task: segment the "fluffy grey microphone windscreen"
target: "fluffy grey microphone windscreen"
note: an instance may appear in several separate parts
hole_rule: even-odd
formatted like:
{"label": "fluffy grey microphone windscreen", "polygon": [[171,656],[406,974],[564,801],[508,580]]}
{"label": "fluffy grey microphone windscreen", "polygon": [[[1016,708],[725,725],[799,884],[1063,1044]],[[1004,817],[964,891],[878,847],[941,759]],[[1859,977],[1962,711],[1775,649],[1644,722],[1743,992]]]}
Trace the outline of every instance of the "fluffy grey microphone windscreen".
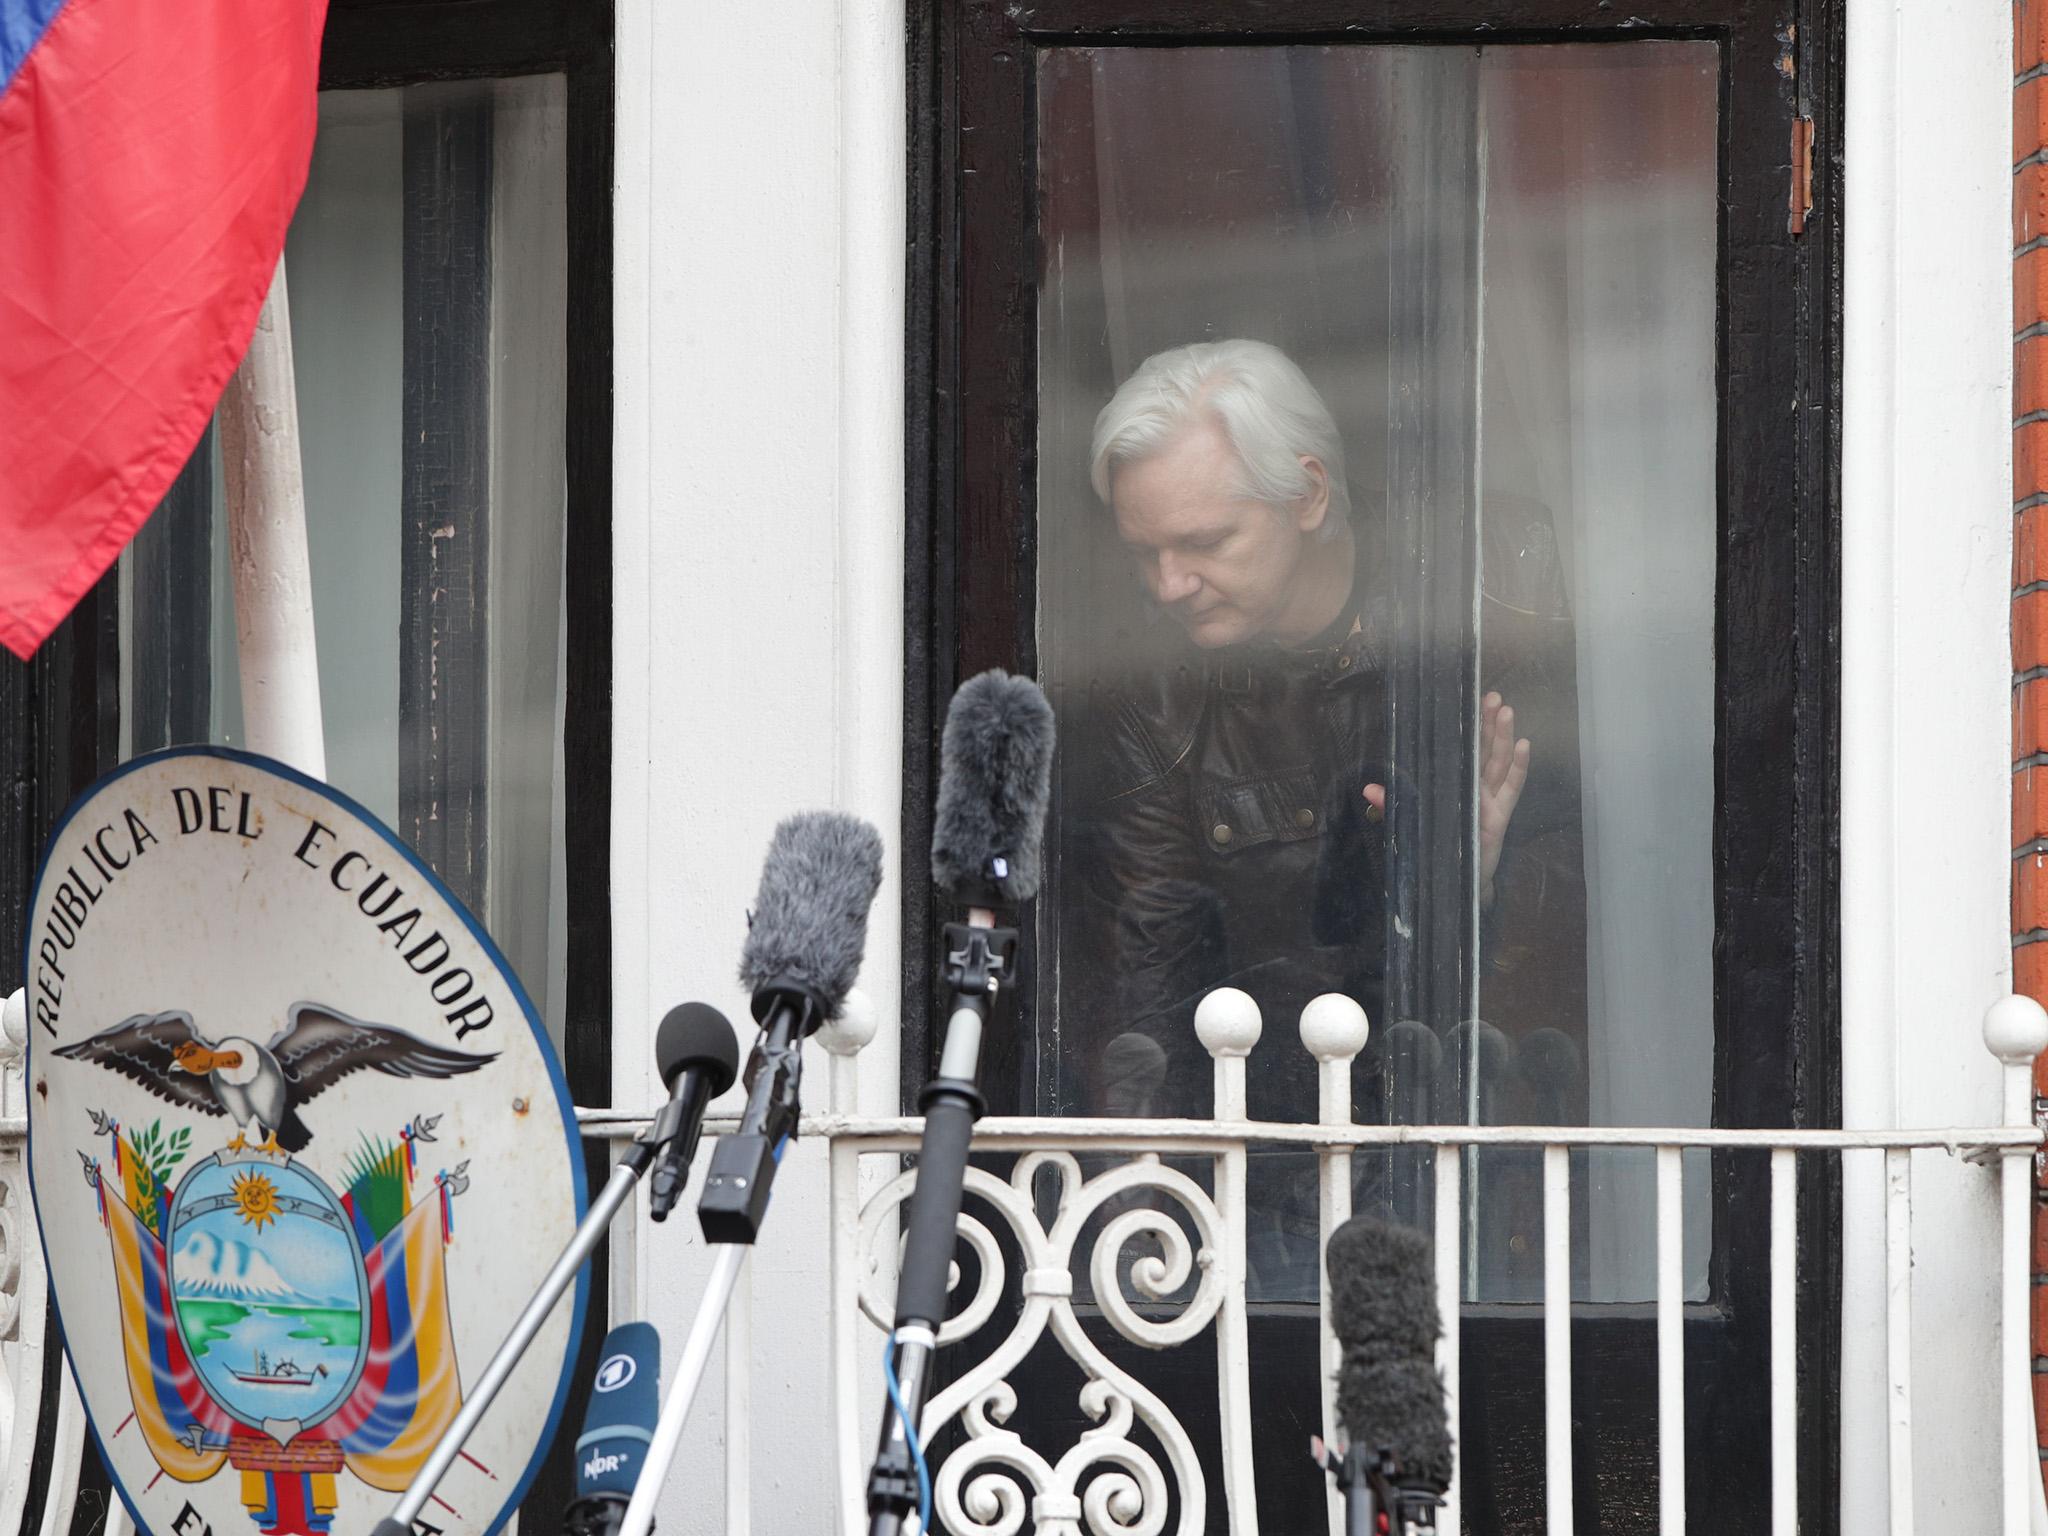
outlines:
{"label": "fluffy grey microphone windscreen", "polygon": [[1332,1233],[1326,1253],[1332,1327],[1342,1349],[1336,1414],[1352,1444],[1393,1453],[1404,1480],[1427,1485],[1440,1492],[1448,1487],[1452,1464],[1451,1445],[1442,1387],[1433,1356],[1439,1327],[1431,1244],[1420,1232],[1356,1216]]}
{"label": "fluffy grey microphone windscreen", "polygon": [[770,987],[799,988],[819,1001],[825,1017],[835,1017],[856,979],[864,950],[868,914],[882,878],[882,841],[874,828],[858,818],[831,812],[809,812],[790,817],[775,829],[765,861],[740,965],[740,981],[754,994]]}
{"label": "fluffy grey microphone windscreen", "polygon": [[1010,905],[1034,897],[1042,881],[1044,820],[1050,798],[1055,729],[1052,708],[1037,684],[997,669],[978,674],[958,689],[949,709],[941,744],[941,781],[935,809],[931,857],[932,878],[940,888],[973,905]]}

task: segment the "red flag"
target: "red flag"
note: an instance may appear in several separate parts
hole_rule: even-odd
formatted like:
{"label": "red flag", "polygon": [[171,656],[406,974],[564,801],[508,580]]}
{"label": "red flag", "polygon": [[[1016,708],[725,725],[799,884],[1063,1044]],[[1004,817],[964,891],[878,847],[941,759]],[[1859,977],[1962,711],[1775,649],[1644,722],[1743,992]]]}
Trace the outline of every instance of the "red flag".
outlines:
{"label": "red flag", "polygon": [[252,333],[307,174],[316,123],[319,50],[325,0],[0,0],[0,642],[25,659],[118,556],[189,458]]}

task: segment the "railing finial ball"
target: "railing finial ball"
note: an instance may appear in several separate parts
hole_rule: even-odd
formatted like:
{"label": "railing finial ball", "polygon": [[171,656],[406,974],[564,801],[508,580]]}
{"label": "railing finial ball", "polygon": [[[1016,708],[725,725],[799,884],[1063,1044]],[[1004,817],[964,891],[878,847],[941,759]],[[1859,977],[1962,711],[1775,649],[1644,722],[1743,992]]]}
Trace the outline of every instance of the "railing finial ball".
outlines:
{"label": "railing finial ball", "polygon": [[1362,1051],[1369,1037],[1369,1024],[1365,1010],[1355,999],[1341,993],[1326,993],[1313,998],[1302,1010],[1299,1028],[1303,1045],[1320,1061],[1348,1060]]}
{"label": "railing finial ball", "polygon": [[4,1035],[4,1045],[0,1045],[0,1056],[12,1056],[21,1054],[27,1043],[28,1022],[25,989],[17,988],[0,1005],[0,1035]]}
{"label": "railing finial ball", "polygon": [[838,1056],[851,1057],[873,1040],[878,1030],[878,1013],[872,998],[857,986],[848,990],[837,1017],[826,1021],[817,1031],[818,1040],[828,1052]]}
{"label": "railing finial ball", "polygon": [[1262,1033],[1262,1017],[1257,1003],[1248,993],[1234,987],[1219,987],[1206,994],[1197,1005],[1194,1022],[1197,1037],[1212,1057],[1247,1057]]}
{"label": "railing finial ball", "polygon": [[2027,1065],[2048,1046],[2048,1011],[2031,997],[2016,993],[2001,998],[1987,1009],[1983,1025],[1984,1042],[1991,1053],[2006,1065]]}

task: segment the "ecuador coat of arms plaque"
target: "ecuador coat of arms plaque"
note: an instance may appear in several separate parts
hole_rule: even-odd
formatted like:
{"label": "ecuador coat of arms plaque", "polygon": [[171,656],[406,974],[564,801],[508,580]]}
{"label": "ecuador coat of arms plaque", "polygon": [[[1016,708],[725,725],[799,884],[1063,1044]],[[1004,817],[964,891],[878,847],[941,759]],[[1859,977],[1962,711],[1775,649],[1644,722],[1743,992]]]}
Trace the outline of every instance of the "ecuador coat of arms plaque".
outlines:
{"label": "ecuador coat of arms plaque", "polygon": [[[185,749],[137,760],[105,778],[72,807],[47,846],[27,929],[31,1184],[71,1366],[107,1467],[139,1527],[158,1536],[312,1536],[370,1528],[418,1469],[581,1216],[586,1195],[572,1109],[553,1051],[524,992],[484,932],[405,845],[349,799],[270,760],[218,749]],[[422,1530],[484,1535],[512,1512],[556,1426],[586,1296],[559,1307],[427,1508]]]}

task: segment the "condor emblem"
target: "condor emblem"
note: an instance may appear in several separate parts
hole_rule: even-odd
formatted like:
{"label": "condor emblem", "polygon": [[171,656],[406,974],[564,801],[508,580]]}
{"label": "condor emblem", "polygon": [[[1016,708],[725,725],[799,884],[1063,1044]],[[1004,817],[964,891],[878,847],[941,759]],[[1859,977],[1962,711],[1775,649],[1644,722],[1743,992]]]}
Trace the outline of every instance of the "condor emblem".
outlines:
{"label": "condor emblem", "polygon": [[[140,1529],[303,1536],[370,1528],[413,1476],[581,1215],[585,1196],[572,1110],[551,1049],[524,994],[483,931],[406,847],[348,799],[271,761],[235,752],[192,748],[144,758],[107,777],[73,806],[48,844],[27,931],[31,1183],[73,1371],[106,1462]],[[585,1298],[581,1280],[573,1306],[558,1309],[430,1507],[427,1521],[442,1532],[488,1533],[514,1509],[555,1429]]]}

